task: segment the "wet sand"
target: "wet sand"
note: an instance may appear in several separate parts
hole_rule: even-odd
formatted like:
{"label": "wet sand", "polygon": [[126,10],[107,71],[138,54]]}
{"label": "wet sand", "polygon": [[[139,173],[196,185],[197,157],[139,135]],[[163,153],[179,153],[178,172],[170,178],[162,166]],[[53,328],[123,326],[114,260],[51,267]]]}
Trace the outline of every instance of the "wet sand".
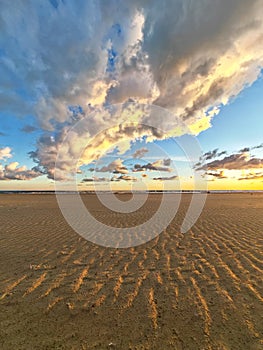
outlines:
{"label": "wet sand", "polygon": [[[0,349],[77,349],[194,349],[233,349],[260,350],[263,346],[263,194],[209,194],[202,214],[193,228],[185,234],[180,233],[180,226],[192,195],[183,195],[178,214],[163,233],[144,245],[127,249],[116,249],[101,247],[86,241],[68,226],[59,210],[54,195],[33,195],[1,194],[0,202]],[[142,209],[133,214],[114,214],[100,204],[94,195],[84,195],[83,199],[89,209],[98,220],[113,226],[123,227],[142,222],[158,208],[161,195],[153,194]],[[129,199],[128,195],[121,195],[122,200]]]}

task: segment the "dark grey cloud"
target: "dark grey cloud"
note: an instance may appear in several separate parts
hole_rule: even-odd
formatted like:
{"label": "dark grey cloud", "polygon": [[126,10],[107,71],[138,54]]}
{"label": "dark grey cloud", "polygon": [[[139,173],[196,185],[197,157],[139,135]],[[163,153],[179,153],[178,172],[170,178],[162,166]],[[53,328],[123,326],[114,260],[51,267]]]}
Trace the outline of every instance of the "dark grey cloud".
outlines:
{"label": "dark grey cloud", "polygon": [[89,182],[109,182],[110,180],[109,178],[101,177],[94,177],[92,178],[86,178],[82,179],[81,183],[82,182],[84,183]]}
{"label": "dark grey cloud", "polygon": [[228,177],[224,175],[224,171],[215,172],[209,171],[205,173],[205,175],[214,177],[215,178],[220,179],[224,179]]}
{"label": "dark grey cloud", "polygon": [[124,166],[117,168],[113,171],[113,174],[126,174],[130,171]]}
{"label": "dark grey cloud", "polygon": [[111,181],[115,182],[113,181],[117,181],[117,182],[122,180],[126,181],[130,182],[128,181],[135,182],[139,180],[135,177],[128,175],[121,175],[117,177],[117,176],[112,177],[111,180]]}
{"label": "dark grey cloud", "polygon": [[238,170],[254,168],[262,168],[263,166],[263,159],[249,156],[247,153],[248,148],[244,148],[241,152],[232,154],[223,158],[224,159],[215,160],[211,162],[200,164],[200,162],[196,164],[196,170],[214,170],[221,169],[234,170]]}
{"label": "dark grey cloud", "polygon": [[[213,178],[223,178],[224,174],[221,170],[239,170],[254,169],[258,169],[263,167],[263,159],[251,155],[250,151],[254,149],[259,149],[263,147],[263,144],[249,147],[244,147],[237,152],[225,157],[221,158],[221,156],[227,154],[226,150],[221,152],[216,149],[212,151],[207,152],[201,157],[199,162],[195,164],[195,170],[203,170],[207,172],[205,174],[215,177]],[[212,159],[216,160],[210,161]]]}
{"label": "dark grey cloud", "polygon": [[263,148],[263,142],[262,144],[252,147],[251,149],[258,149]]}
{"label": "dark grey cloud", "polygon": [[171,164],[171,159],[167,158],[169,159],[164,159],[163,161],[163,165],[166,166],[170,166]]}
{"label": "dark grey cloud", "polygon": [[27,133],[31,133],[37,130],[37,128],[31,125],[25,125],[22,129],[21,127],[21,131]]}
{"label": "dark grey cloud", "polygon": [[153,180],[160,181],[170,181],[178,179],[178,176],[174,175],[175,176],[167,177],[154,177]]}
{"label": "dark grey cloud", "polygon": [[248,147],[246,147],[242,149],[238,152],[240,153],[243,153],[251,151],[250,150],[250,148]]}
{"label": "dark grey cloud", "polygon": [[222,156],[223,155],[227,154],[227,151],[222,151],[218,153],[218,157]]}
{"label": "dark grey cloud", "polygon": [[209,160],[216,157],[217,155],[218,149],[213,149],[215,150],[207,152],[203,155],[203,159],[205,160]]}
{"label": "dark grey cloud", "polygon": [[207,153],[204,153],[201,159],[203,161],[205,161],[213,159],[217,157],[219,157],[226,154],[228,152],[224,151],[218,152],[218,149],[214,149],[214,150],[206,152]]}

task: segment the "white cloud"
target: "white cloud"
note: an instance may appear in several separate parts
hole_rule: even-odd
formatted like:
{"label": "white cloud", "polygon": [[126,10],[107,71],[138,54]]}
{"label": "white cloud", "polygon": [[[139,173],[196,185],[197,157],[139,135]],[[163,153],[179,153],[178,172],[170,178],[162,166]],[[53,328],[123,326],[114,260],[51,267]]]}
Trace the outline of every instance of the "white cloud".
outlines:
{"label": "white cloud", "polygon": [[31,180],[42,175],[42,174],[37,168],[27,169],[27,167],[23,165],[19,167],[19,163],[17,162],[12,162],[8,164],[4,166],[3,167],[0,163],[0,181],[7,180]]}
{"label": "white cloud", "polygon": [[10,147],[2,147],[4,148],[0,148],[0,160],[4,160],[10,158],[12,158],[11,149]]}
{"label": "white cloud", "polygon": [[19,164],[18,162],[13,162],[9,163],[9,164],[5,166],[5,170],[8,171],[12,171],[16,169]]}

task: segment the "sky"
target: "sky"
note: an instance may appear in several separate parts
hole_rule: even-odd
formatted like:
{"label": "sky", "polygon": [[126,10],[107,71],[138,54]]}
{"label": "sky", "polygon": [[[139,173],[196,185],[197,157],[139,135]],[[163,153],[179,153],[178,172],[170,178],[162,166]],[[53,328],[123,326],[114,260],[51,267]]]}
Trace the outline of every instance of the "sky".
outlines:
{"label": "sky", "polygon": [[200,189],[223,190],[263,190],[263,41],[262,0],[177,0],[91,1],[70,0],[28,1],[17,0],[15,4],[9,1],[0,1],[0,190],[37,190],[70,189],[89,190]]}

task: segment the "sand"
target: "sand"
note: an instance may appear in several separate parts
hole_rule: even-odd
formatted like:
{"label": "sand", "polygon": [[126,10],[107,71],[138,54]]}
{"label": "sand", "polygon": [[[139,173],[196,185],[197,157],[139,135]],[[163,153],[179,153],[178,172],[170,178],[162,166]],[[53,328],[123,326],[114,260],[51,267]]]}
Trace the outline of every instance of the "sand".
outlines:
{"label": "sand", "polygon": [[[148,349],[237,349],[256,350],[263,349],[263,273],[263,194],[209,194],[204,211],[194,227],[185,234],[181,234],[179,229],[191,196],[187,193],[183,197],[178,215],[162,234],[153,240],[141,246],[127,249],[114,249],[101,247],[86,241],[69,227],[60,212],[54,195],[33,195],[1,194],[0,199],[0,345],[1,349]],[[98,220],[120,227],[141,221],[157,208],[161,195],[153,194],[141,211],[131,214],[114,214],[101,206],[94,195],[83,195],[84,201]],[[121,195],[123,201],[129,198],[125,195]]]}

